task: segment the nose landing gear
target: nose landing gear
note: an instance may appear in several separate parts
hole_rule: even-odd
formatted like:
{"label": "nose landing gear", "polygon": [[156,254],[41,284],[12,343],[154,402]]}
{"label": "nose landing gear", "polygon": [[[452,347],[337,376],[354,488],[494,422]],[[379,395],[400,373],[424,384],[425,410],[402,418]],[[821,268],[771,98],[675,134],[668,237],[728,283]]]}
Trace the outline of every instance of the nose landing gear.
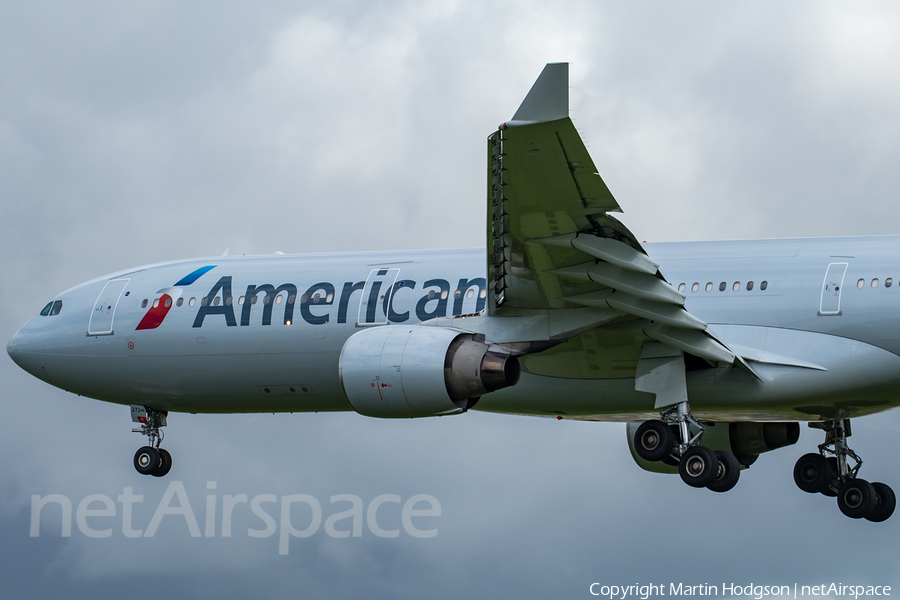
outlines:
{"label": "nose landing gear", "polygon": [[[797,461],[794,468],[794,481],[801,490],[837,498],[838,507],[845,516],[858,519],[862,518],[874,522],[886,521],[893,514],[896,504],[896,498],[892,489],[884,483],[870,483],[857,476],[863,461],[847,444],[847,439],[851,434],[849,418],[808,424],[812,427],[825,430],[825,442],[819,445],[819,453],[806,454]],[[852,460],[854,464],[850,466],[848,459]]]}
{"label": "nose landing gear", "polygon": [[166,426],[166,412],[148,408],[132,404],[131,409],[133,422],[142,424],[139,428],[133,428],[133,432],[148,436],[149,445],[139,448],[134,457],[134,465],[136,470],[143,475],[151,475],[157,477],[165,476],[170,470],[172,466],[172,457],[168,451],[159,447],[164,437],[160,427]]}

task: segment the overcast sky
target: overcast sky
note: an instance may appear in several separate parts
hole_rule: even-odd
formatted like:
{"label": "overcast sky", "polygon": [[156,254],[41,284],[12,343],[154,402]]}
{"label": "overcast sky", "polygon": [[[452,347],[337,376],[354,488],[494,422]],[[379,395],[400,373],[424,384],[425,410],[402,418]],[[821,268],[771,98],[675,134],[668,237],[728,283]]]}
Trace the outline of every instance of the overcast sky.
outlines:
{"label": "overcast sky", "polygon": [[[0,13],[0,339],[4,343],[55,294],[82,281],[131,266],[186,257],[260,253],[482,247],[485,235],[485,137],[513,113],[546,62],[570,61],[571,116],[639,240],[664,241],[900,233],[900,7],[890,2],[336,2],[1,3]],[[897,586],[898,517],[879,525],[846,519],[830,499],[801,493],[790,478],[794,461],[822,440],[804,426],[799,445],[763,456],[727,495],[687,488],[677,477],[644,473],[630,459],[622,425],[483,415],[391,422],[354,415],[170,415],[166,441],[176,465],[163,481],[137,475],[130,460],[143,439],[132,433],[128,408],[75,397],[32,378],[4,355],[0,359],[0,457],[0,580],[5,594],[110,598],[207,597],[587,597],[590,583],[884,584]],[[331,514],[330,496],[352,493],[367,503],[381,494],[431,494],[442,506],[435,538],[331,538],[323,532],[290,542],[290,555],[278,554],[278,535],[256,540],[245,533],[262,522],[236,508],[233,538],[191,538],[185,518],[169,515],[154,538],[127,539],[112,518],[113,537],[90,540],[73,525],[72,538],[61,538],[58,513],[48,508],[39,538],[29,537],[31,495],[63,494],[76,504],[91,493],[117,498],[128,485],[145,500],[135,507],[134,526],[145,529],[171,481],[181,481],[202,529],[207,494],[223,495],[310,494]],[[895,439],[900,417],[891,413],[854,422],[852,445],[865,459],[863,476],[899,487]],[[385,527],[400,527],[398,511],[386,515]]]}

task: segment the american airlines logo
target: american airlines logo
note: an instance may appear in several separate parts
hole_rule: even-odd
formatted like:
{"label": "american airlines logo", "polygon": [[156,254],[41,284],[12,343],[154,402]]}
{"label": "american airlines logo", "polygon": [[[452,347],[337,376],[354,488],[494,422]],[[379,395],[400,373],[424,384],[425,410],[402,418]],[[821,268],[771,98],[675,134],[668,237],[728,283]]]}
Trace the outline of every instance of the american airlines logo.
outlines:
{"label": "american airlines logo", "polygon": [[[297,303],[302,321],[312,325],[321,325],[331,322],[333,314],[337,323],[347,323],[349,319],[356,321],[356,307],[359,306],[359,323],[369,324],[381,322],[401,323],[410,319],[413,313],[419,322],[441,317],[462,315],[465,307],[470,312],[480,312],[485,307],[487,291],[485,278],[460,278],[452,294],[450,282],[444,279],[430,279],[421,284],[414,280],[395,280],[398,269],[373,270],[373,274],[367,281],[345,282],[339,287],[330,282],[317,282],[300,295],[298,286],[292,283],[272,284],[251,284],[235,301],[233,277],[229,275],[221,277],[201,300],[193,325],[194,329],[202,327],[208,318],[222,318],[228,327],[250,326],[254,312],[261,313],[259,321],[263,326],[271,325],[277,304],[282,306],[280,317],[285,325],[293,324]],[[157,329],[175,304],[171,295],[163,293],[153,304],[137,326],[136,330]],[[394,304],[398,291],[403,290],[417,290],[420,295],[415,300],[415,305],[401,312]],[[196,270],[175,284],[175,288],[190,285],[216,265],[212,265]],[[358,304],[351,301],[356,292]],[[253,310],[256,304],[261,304],[261,309]]]}

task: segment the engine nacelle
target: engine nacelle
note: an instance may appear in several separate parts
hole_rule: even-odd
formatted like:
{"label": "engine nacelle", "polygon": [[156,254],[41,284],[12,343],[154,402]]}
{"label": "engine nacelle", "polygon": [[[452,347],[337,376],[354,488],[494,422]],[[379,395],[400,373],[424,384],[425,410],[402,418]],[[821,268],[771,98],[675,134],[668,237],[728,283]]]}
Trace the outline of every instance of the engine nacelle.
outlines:
{"label": "engine nacelle", "polygon": [[473,335],[455,329],[425,326],[384,325],[363,330],[350,337],[344,345],[340,358],[340,378],[345,396],[354,410],[366,416],[389,418],[407,418],[433,416],[458,412],[472,407],[481,395],[516,384],[521,373],[518,360],[507,353],[496,350]]}
{"label": "engine nacelle", "polygon": [[[800,430],[799,422],[736,422],[728,423],[718,422],[716,423],[706,423],[706,428],[700,443],[714,451],[720,450],[732,453],[743,467],[748,467],[757,459],[759,454],[786,446],[795,444],[799,440]],[[632,457],[639,466],[647,471],[663,473],[678,473],[678,467],[668,465],[661,461],[652,462],[645,460],[635,453],[634,438],[640,423],[627,423],[627,438]]]}

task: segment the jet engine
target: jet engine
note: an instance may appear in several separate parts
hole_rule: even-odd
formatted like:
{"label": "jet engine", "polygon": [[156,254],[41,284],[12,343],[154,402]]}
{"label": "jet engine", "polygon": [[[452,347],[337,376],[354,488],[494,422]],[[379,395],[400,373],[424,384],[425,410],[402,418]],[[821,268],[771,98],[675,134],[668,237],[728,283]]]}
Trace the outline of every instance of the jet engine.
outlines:
{"label": "jet engine", "polygon": [[385,325],[363,330],[350,337],[341,351],[339,369],[344,394],[353,410],[367,416],[389,418],[412,418],[456,413],[472,407],[482,395],[516,384],[521,373],[518,359],[501,349],[486,343],[483,337],[446,327]]}
{"label": "jet engine", "polygon": [[[800,433],[799,423],[793,422],[716,422],[708,422],[700,444],[714,451],[719,450],[725,451],[734,455],[743,468],[751,465],[757,459],[759,454],[794,444],[798,441]],[[632,457],[639,466],[647,471],[665,473],[678,473],[678,466],[662,461],[651,462],[640,457],[635,453],[634,436],[641,423],[629,423],[627,427],[627,438]]]}

